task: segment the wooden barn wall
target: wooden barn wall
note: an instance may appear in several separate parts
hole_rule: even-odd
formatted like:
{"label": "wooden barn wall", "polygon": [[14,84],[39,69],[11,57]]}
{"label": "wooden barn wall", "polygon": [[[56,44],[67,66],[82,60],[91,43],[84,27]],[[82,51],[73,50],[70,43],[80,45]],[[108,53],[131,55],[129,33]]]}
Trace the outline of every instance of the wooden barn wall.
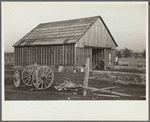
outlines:
{"label": "wooden barn wall", "polygon": [[[105,62],[105,66],[112,65],[110,66],[114,66],[115,64],[116,50],[114,49],[97,49],[94,51],[95,50],[89,47],[76,47],[76,66],[82,66],[86,64],[86,59],[89,58],[91,59],[90,62],[91,60],[90,64],[94,66],[98,64],[99,62],[100,64],[100,59],[103,59],[104,57]],[[109,55],[111,55],[111,59],[109,59]]]}
{"label": "wooden barn wall", "polygon": [[75,64],[74,60],[75,58],[75,45],[73,44],[70,44],[66,45],[59,45],[47,46],[43,46],[25,47],[15,47],[14,52],[15,50],[15,66],[25,66],[37,63],[37,64],[51,66],[60,66],[58,65],[67,66],[71,66]]}
{"label": "wooden barn wall", "polygon": [[104,47],[109,47],[113,49],[117,48],[116,47],[116,46],[112,39],[107,30],[99,18],[90,28],[80,39],[76,44],[76,47],[84,47],[84,45],[89,46]]}
{"label": "wooden barn wall", "polygon": [[[76,66],[81,66],[86,64],[86,59],[88,58],[92,59],[92,48],[86,47],[76,47]],[[93,61],[91,60],[90,60],[91,62]]]}

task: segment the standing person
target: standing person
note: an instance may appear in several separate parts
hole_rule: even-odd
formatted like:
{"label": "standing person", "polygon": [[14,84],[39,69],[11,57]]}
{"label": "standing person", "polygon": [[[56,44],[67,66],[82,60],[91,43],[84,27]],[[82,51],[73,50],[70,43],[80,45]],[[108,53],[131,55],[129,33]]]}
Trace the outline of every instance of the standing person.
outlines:
{"label": "standing person", "polygon": [[102,59],[100,57],[99,64],[99,70],[101,70],[101,63]]}
{"label": "standing person", "polygon": [[101,62],[101,69],[104,70],[105,70],[105,67],[104,69],[105,65],[104,59],[102,59]]}
{"label": "standing person", "polygon": [[96,69],[101,70],[101,58],[100,61],[96,66]]}

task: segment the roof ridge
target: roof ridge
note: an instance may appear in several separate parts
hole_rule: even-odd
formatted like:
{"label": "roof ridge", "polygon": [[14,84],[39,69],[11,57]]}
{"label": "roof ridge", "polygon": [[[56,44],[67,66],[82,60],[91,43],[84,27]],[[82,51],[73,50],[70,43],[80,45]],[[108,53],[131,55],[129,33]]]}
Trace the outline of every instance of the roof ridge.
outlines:
{"label": "roof ridge", "polygon": [[94,18],[98,17],[97,18],[102,16],[93,16],[91,17],[79,18],[75,19],[71,19],[59,21],[48,22],[44,23],[39,23],[42,24],[47,24],[60,22],[72,21],[77,20],[90,18]]}

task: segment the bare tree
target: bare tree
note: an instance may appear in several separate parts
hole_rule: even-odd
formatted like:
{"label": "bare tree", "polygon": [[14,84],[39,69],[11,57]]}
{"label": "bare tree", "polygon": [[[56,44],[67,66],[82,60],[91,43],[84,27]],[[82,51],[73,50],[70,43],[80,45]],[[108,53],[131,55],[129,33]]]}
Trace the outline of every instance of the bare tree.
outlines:
{"label": "bare tree", "polygon": [[116,57],[117,55],[119,59],[120,58],[122,57],[122,54],[120,50],[116,50]]}

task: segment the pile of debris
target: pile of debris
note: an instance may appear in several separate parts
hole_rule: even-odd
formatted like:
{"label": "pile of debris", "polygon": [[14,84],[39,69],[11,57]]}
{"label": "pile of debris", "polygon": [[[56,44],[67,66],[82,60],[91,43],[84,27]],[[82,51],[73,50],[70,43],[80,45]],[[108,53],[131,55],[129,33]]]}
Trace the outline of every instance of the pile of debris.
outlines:
{"label": "pile of debris", "polygon": [[132,84],[145,85],[146,83],[146,75],[145,74],[141,74],[137,77],[134,77],[132,78],[128,76],[124,76],[124,77],[107,74],[107,75],[94,74],[93,77],[89,77],[89,79],[100,80],[101,81],[105,81],[109,82],[109,81],[117,83],[119,83],[127,85]]}
{"label": "pile of debris", "polygon": [[65,91],[63,90],[67,91],[66,90],[76,91],[78,87],[79,88],[81,86],[78,85],[73,83],[69,78],[65,77],[67,80],[64,80],[64,83],[63,83],[58,86],[54,86],[55,89],[59,91]]}
{"label": "pile of debris", "polygon": [[99,96],[106,97],[120,98],[122,96],[127,97],[131,97],[131,95],[121,93],[113,91],[114,88],[121,88],[117,86],[108,87],[99,89],[97,88],[90,87],[86,87],[80,84],[79,85],[72,82],[69,78],[65,77],[67,79],[63,81],[65,82],[57,86],[54,86],[54,88],[58,91],[69,91],[73,92],[74,95],[78,94],[82,95],[83,94],[83,90],[87,91],[88,95],[90,95],[92,100],[98,99]]}
{"label": "pile of debris", "polygon": [[140,74],[140,78],[138,79],[139,78],[134,78],[134,80],[135,81],[131,82],[131,84],[135,84],[144,85],[146,84],[146,75],[144,74]]}

